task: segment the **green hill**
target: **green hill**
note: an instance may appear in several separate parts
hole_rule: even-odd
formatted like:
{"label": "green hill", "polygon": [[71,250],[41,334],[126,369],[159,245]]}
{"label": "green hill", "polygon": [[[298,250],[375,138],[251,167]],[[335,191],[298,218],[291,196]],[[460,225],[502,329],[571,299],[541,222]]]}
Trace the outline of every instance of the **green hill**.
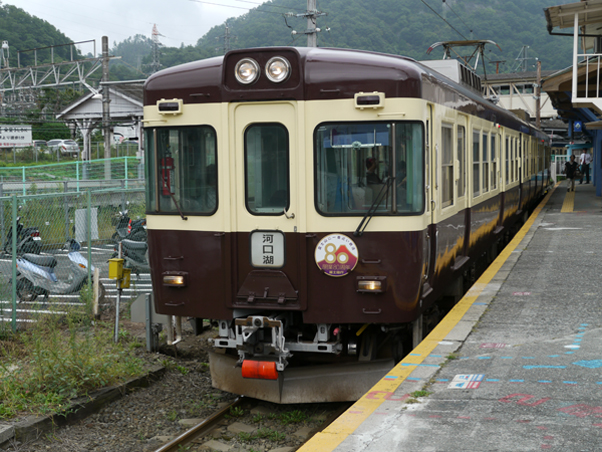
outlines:
{"label": "green hill", "polygon": [[[11,5],[0,5],[0,40],[8,42],[10,54],[10,67],[17,67],[17,51],[21,51],[69,43],[71,40],[48,22],[30,15],[22,9]],[[70,57],[70,51],[69,46],[56,48],[54,53],[55,61],[61,61]],[[19,59],[21,66],[34,65],[34,52],[26,52],[21,54]],[[38,64],[50,61],[51,55],[50,50],[38,50],[37,59]]]}
{"label": "green hill", "polygon": [[[501,54],[495,46],[486,47],[487,72],[495,71],[494,60],[506,60],[500,67],[500,72],[514,72],[520,63],[516,60],[524,46],[528,46],[529,70],[535,65],[535,58],[540,58],[544,70],[559,69],[569,66],[572,61],[572,41],[570,37],[552,36],[548,34],[543,9],[562,2],[547,0],[443,0],[424,0],[432,9],[420,0],[323,0],[318,3],[319,10],[329,15],[318,18],[318,26],[323,30],[318,37],[318,46],[363,49],[405,55],[418,59],[437,59],[442,57],[442,49],[436,50],[430,56],[425,53],[431,44],[441,41],[469,39],[483,39],[495,41],[502,49]],[[288,18],[284,19],[280,13],[289,10],[298,14],[305,3],[301,0],[272,0],[240,17],[228,21],[230,32],[236,38],[232,42],[233,48],[279,45],[306,45],[305,35],[292,36],[289,26],[298,31],[305,31],[306,19]],[[225,27],[221,25],[212,29],[198,41],[197,47],[202,55],[214,55],[217,39],[224,35]]]}
{"label": "green hill", "polygon": [[[491,73],[496,70],[493,61],[506,60],[500,67],[500,72],[515,72],[521,62],[516,60],[524,46],[528,46],[527,70],[531,70],[535,64],[535,58],[541,59],[543,70],[561,69],[571,65],[572,41],[570,37],[550,36],[547,31],[543,9],[563,2],[559,0],[321,0],[318,4],[319,10],[328,14],[319,18],[317,24],[322,30],[318,37],[318,46],[353,48],[405,55],[418,59],[440,59],[443,51],[437,48],[430,56],[425,52],[432,43],[446,40],[483,39],[495,41],[501,48],[501,53],[494,45],[486,48],[487,72]],[[239,48],[284,45],[306,46],[306,37],[302,33],[306,28],[306,18],[283,17],[287,11],[297,14],[305,12],[306,0],[271,0],[238,17],[229,19],[230,48]],[[0,10],[0,27],[3,31],[0,39],[9,41],[12,52],[10,65],[16,65],[16,51],[65,43],[71,40],[46,21],[29,15],[21,9],[10,5],[1,5]],[[123,59],[112,62],[111,75],[113,79],[143,78],[151,72],[152,42],[146,37],[138,35],[114,44],[111,53]],[[224,24],[213,28],[193,46],[161,47],[160,61],[163,68],[222,53],[216,47],[223,47]],[[22,56],[21,65],[30,65],[29,56]],[[49,58],[38,52],[38,62],[44,62]],[[292,36],[293,29],[300,33]]]}

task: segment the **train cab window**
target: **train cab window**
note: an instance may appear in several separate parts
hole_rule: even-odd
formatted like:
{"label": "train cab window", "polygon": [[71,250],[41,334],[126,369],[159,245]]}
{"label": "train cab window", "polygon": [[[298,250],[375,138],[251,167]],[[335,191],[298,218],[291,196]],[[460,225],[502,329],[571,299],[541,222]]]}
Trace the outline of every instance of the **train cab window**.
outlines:
{"label": "train cab window", "polygon": [[375,215],[396,214],[410,214],[423,213],[424,207],[424,125],[418,122],[372,123],[331,123],[319,125],[314,132],[315,160],[315,200],[317,211],[323,215],[363,215],[372,208]]}
{"label": "train cab window", "polygon": [[441,176],[442,180],[442,207],[446,207],[453,204],[454,191],[453,189],[454,185],[453,150],[453,130],[452,125],[443,124],[442,129],[442,141],[441,158],[442,172]]}
{"label": "train cab window", "polygon": [[214,129],[208,126],[196,126],[192,127],[165,127],[145,129],[145,134],[147,158],[146,173],[148,183],[147,196],[147,205],[150,212],[162,213],[213,214],[217,209],[218,202],[217,189],[216,133]]}
{"label": "train cab window", "polygon": [[473,135],[473,143],[472,141],[473,149],[473,197],[480,195],[480,139],[480,132],[474,130]]}
{"label": "train cab window", "polygon": [[245,132],[245,193],[247,209],[253,214],[260,215],[281,215],[289,206],[290,193],[289,174],[289,137],[288,130],[281,124],[269,123],[251,125]]}

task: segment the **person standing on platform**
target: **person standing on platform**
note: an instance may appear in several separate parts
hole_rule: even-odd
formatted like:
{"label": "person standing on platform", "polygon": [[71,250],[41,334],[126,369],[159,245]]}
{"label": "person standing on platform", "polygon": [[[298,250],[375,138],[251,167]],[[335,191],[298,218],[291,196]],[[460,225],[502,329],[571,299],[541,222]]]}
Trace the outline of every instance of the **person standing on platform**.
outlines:
{"label": "person standing on platform", "polygon": [[583,177],[585,176],[586,180],[586,184],[589,184],[590,180],[589,171],[591,161],[591,157],[589,153],[588,153],[586,149],[585,148],[580,156],[579,164],[581,165],[581,172],[580,185],[583,181]]}
{"label": "person standing on platform", "polygon": [[577,169],[577,164],[575,160],[575,156],[571,154],[569,161],[566,162],[564,172],[568,182],[567,187],[567,191],[574,191],[575,180],[574,180]]}

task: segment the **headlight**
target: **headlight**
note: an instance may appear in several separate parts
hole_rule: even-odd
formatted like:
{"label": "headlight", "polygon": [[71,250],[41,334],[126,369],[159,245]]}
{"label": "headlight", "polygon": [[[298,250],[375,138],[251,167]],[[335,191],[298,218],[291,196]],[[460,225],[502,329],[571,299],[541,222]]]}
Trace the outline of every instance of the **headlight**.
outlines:
{"label": "headlight", "polygon": [[266,67],[266,75],[271,82],[279,83],[285,81],[289,77],[291,70],[290,64],[284,57],[273,57],[267,62]]}
{"label": "headlight", "polygon": [[244,84],[250,84],[256,81],[258,77],[259,73],[259,67],[258,63],[254,59],[246,58],[241,60],[236,64],[235,71],[235,76],[239,83]]}

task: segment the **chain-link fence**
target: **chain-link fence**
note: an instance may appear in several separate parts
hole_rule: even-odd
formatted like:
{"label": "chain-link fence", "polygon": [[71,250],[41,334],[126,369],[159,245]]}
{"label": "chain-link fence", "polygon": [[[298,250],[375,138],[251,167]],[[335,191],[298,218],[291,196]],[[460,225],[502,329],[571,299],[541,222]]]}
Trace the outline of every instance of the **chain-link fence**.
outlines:
{"label": "chain-link fence", "polygon": [[[32,312],[54,305],[80,303],[80,290],[91,281],[97,268],[100,285],[100,304],[110,305],[116,293],[115,282],[108,279],[108,259],[112,257],[119,242],[125,238],[138,241],[143,247],[146,242],[145,211],[145,195],[143,189],[88,190],[21,196],[13,195],[0,198],[0,235],[2,246],[0,254],[0,319],[5,327],[10,323],[14,329],[18,323],[27,321]],[[147,265],[135,268],[131,288],[124,293],[124,301],[151,291]]]}
{"label": "chain-link fence", "polygon": [[144,164],[142,160],[134,157],[124,157],[104,160],[75,161],[45,165],[0,168],[0,197],[13,194],[22,195],[76,191],[95,190],[114,188],[122,189],[139,188],[144,188]]}

